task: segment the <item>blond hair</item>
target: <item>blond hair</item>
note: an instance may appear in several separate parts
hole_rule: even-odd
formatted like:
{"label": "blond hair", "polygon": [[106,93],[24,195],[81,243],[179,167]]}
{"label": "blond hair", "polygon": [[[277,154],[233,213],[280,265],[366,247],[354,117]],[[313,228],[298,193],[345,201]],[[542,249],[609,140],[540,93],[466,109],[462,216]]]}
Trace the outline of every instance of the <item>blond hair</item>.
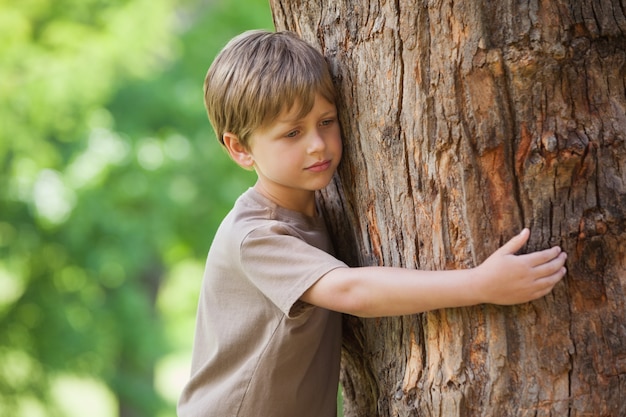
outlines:
{"label": "blond hair", "polygon": [[288,111],[295,105],[300,106],[299,117],[303,117],[312,109],[316,94],[320,94],[331,103],[335,103],[335,90],[327,64],[322,54],[313,47],[290,32],[271,32],[260,30],[252,30],[244,33],[232,39],[217,56],[209,69],[204,82],[204,100],[209,119],[219,140],[223,145],[223,135],[228,132],[237,135],[241,143],[247,147],[250,134],[256,129],[272,122],[284,111]]}

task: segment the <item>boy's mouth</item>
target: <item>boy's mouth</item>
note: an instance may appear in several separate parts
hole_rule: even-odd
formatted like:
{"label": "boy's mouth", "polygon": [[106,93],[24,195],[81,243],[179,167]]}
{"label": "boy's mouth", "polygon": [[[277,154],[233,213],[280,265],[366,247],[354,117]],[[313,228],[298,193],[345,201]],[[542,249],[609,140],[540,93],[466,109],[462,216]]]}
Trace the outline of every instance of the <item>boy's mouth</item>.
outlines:
{"label": "boy's mouth", "polygon": [[306,170],[314,172],[320,172],[324,171],[329,168],[331,164],[331,160],[326,160],[318,162],[317,162],[305,168]]}

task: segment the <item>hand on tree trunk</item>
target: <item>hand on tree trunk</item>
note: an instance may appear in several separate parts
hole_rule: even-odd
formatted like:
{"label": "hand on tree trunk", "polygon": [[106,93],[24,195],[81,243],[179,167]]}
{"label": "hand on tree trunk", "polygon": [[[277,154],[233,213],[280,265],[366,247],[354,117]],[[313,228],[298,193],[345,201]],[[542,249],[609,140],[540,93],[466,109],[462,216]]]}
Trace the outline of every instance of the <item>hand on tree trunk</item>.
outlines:
{"label": "hand on tree trunk", "polygon": [[558,282],[562,279],[566,272],[564,265],[568,255],[557,247],[531,253],[516,255],[529,239],[530,233],[528,229],[523,229],[521,233],[514,237],[497,250],[476,269],[476,284],[477,297],[485,303],[508,305],[523,303],[542,297],[549,293]]}

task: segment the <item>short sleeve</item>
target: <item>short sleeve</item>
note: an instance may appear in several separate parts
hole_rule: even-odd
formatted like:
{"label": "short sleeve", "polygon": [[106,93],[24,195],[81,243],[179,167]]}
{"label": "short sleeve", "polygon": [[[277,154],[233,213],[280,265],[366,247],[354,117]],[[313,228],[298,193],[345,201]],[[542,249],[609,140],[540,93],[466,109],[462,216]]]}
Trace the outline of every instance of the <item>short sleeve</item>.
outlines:
{"label": "short sleeve", "polygon": [[347,265],[330,254],[306,242],[302,238],[292,235],[290,229],[276,223],[265,228],[255,229],[243,240],[240,253],[242,269],[250,281],[286,315],[291,317],[297,309],[293,309],[301,296],[319,279],[332,270]]}

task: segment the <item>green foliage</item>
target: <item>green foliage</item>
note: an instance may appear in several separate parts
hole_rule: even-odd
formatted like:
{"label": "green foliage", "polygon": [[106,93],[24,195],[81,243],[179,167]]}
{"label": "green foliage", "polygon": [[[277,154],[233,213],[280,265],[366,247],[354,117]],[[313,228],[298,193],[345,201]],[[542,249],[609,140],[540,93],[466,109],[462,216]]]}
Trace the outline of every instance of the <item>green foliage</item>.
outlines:
{"label": "green foliage", "polygon": [[237,196],[251,184],[253,177],[230,162],[214,137],[202,106],[202,82],[207,68],[220,47],[234,35],[248,28],[272,28],[268,4],[262,0],[202,2],[167,0],[24,0],[17,2],[0,1],[0,174],[0,417],[24,415],[35,406],[40,415],[65,415],[54,386],[68,375],[102,381],[115,396],[116,406],[130,416],[173,415],[173,401],[154,389],[155,366],[163,357],[190,348],[202,264],[216,227]]}

